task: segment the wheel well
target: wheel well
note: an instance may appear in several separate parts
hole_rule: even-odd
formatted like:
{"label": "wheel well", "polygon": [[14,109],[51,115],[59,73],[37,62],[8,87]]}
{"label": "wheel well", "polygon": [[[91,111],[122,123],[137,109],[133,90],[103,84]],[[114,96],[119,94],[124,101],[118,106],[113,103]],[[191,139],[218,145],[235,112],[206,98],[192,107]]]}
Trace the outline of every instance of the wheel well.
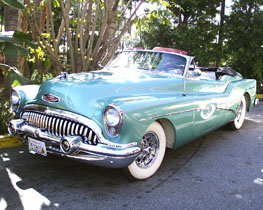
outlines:
{"label": "wheel well", "polygon": [[249,112],[250,110],[251,99],[249,94],[247,91],[244,95],[246,102],[246,111]]}
{"label": "wheel well", "polygon": [[161,124],[164,130],[166,137],[166,147],[170,148],[174,148],[174,146],[176,142],[176,136],[175,129],[172,123],[167,119],[158,119],[157,121]]}

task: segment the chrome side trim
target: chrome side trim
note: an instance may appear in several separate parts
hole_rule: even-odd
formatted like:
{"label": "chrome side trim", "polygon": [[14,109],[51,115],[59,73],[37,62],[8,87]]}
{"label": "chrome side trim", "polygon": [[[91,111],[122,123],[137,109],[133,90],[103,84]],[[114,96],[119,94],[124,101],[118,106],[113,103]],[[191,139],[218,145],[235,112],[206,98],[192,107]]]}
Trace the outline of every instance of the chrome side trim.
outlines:
{"label": "chrome side trim", "polygon": [[235,110],[224,108],[220,108],[218,107],[215,109],[219,110],[223,110],[231,112],[236,116],[237,112],[233,111]]}
{"label": "chrome side trim", "polygon": [[245,90],[246,93],[248,90],[255,89],[256,91],[256,87],[254,86],[252,87],[250,87],[246,89]]}
{"label": "chrome side trim", "polygon": [[152,117],[141,119],[138,121],[141,122],[149,120],[154,120],[169,116],[170,116],[183,113],[187,112],[191,112],[201,110],[199,109],[194,108],[192,109],[184,110],[170,113],[162,115],[160,115]]}
{"label": "chrome side trim", "polygon": [[[174,112],[162,115],[160,115],[152,117],[141,119],[138,121],[141,122],[149,120],[154,120],[159,119],[164,117],[173,116],[171,115],[181,114],[187,112],[197,112],[203,109],[197,108],[192,108],[194,109],[190,109]],[[225,104],[217,105],[216,109],[219,110],[223,110],[232,112],[235,116],[236,114],[237,113],[233,110],[228,108],[229,107]]]}

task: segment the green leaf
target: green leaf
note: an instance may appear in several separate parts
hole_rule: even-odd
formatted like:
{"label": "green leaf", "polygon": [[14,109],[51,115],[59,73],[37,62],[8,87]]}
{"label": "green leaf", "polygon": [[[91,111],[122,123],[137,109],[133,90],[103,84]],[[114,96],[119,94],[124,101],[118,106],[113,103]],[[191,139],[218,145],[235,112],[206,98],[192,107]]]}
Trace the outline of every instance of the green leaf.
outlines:
{"label": "green leaf", "polygon": [[15,45],[17,49],[20,53],[22,56],[27,57],[27,56],[29,52],[29,50],[20,46],[16,45]]}
{"label": "green leaf", "polygon": [[37,49],[38,47],[38,45],[31,42],[26,42],[26,45],[34,49]]}
{"label": "green leaf", "polygon": [[32,35],[26,34],[24,33],[19,31],[15,31],[13,35],[13,36],[16,40],[29,41],[29,42],[33,40],[31,36]]}
{"label": "green leaf", "polygon": [[13,44],[9,42],[5,42],[4,47],[3,45],[4,50],[3,48],[4,53],[12,57],[13,57],[17,58],[18,54],[18,51],[22,56],[26,57],[28,55],[29,51],[28,49],[22,47],[15,44]]}
{"label": "green leaf", "polygon": [[15,31],[13,34],[7,33],[0,33],[0,41],[2,50],[4,50],[5,54],[9,55],[13,57],[17,58],[18,51],[22,56],[26,57],[28,55],[29,51],[29,50],[17,44],[23,44],[25,41],[26,46],[28,46],[34,49],[36,49],[38,46],[30,41],[32,41],[32,39],[31,35],[27,34],[24,33],[19,31]]}
{"label": "green leaf", "polygon": [[17,48],[14,44],[7,42],[6,42],[4,46],[4,53],[12,57],[13,57],[17,58],[18,54],[18,50]]}
{"label": "green leaf", "polygon": [[25,9],[25,6],[20,2],[16,0],[3,0],[1,1],[8,5],[16,9]]}
{"label": "green leaf", "polygon": [[34,49],[35,49],[39,46],[35,44],[31,41],[33,40],[31,35],[30,34],[26,34],[22,32],[18,31],[15,31],[13,37],[15,41],[16,42],[22,44],[24,41],[28,47],[29,46]]}
{"label": "green leaf", "polygon": [[8,83],[12,86],[23,85],[30,84],[30,80],[25,77],[15,68],[10,68],[5,75],[5,78]]}
{"label": "green leaf", "polygon": [[58,0],[53,0],[53,5],[55,8],[59,8],[60,6],[60,4]]}

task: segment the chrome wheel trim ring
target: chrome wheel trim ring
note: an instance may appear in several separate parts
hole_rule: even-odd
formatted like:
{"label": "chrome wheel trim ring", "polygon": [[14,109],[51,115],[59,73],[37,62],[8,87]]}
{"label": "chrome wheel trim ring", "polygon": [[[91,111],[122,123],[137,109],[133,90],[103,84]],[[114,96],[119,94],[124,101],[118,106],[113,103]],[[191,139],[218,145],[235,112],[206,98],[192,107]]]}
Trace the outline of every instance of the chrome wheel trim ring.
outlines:
{"label": "chrome wheel trim ring", "polygon": [[237,121],[238,122],[239,122],[242,116],[243,103],[241,102],[240,106],[239,107],[239,108],[236,119]]}
{"label": "chrome wheel trim ring", "polygon": [[144,134],[141,144],[141,147],[142,151],[135,160],[136,165],[141,168],[146,169],[144,168],[149,168],[155,161],[158,155],[160,144],[158,136],[155,133],[151,132],[146,132],[148,133]]}
{"label": "chrome wheel trim ring", "polygon": [[244,106],[243,102],[242,100],[239,106],[238,113],[237,111],[236,119],[235,119],[238,124],[242,122],[244,119],[243,120],[244,116],[242,115],[245,115]]}

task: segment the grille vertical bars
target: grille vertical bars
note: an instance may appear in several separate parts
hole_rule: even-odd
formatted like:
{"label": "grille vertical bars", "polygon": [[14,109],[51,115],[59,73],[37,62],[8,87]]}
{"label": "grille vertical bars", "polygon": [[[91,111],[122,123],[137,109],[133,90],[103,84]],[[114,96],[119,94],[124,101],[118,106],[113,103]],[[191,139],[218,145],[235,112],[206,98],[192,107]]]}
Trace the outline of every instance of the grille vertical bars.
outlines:
{"label": "grille vertical bars", "polygon": [[95,145],[98,143],[98,139],[94,131],[87,126],[74,121],[69,119],[65,119],[60,117],[48,115],[46,114],[28,111],[26,111],[22,113],[22,119],[25,119],[28,123],[30,125],[35,127],[42,128],[48,133],[55,136],[60,137],[70,136],[75,135],[79,135],[85,137],[84,139],[84,143],[92,144]]}

